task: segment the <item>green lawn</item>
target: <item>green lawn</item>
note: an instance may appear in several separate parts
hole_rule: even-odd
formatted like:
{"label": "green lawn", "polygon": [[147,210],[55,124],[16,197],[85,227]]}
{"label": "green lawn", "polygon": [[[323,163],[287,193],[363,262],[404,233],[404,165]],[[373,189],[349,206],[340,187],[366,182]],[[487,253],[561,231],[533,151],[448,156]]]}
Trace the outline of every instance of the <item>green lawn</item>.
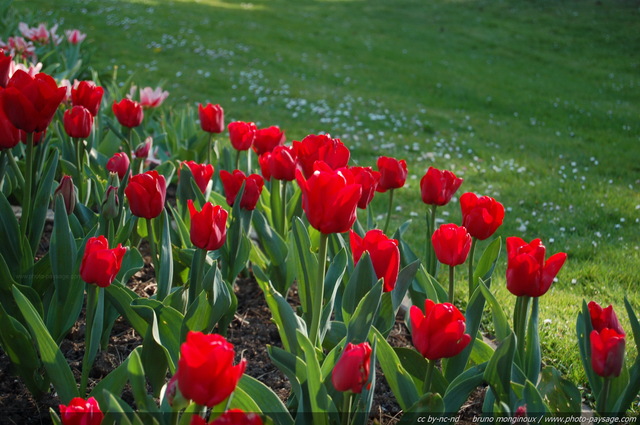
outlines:
{"label": "green lawn", "polygon": [[[31,24],[58,18],[65,28],[76,27],[89,34],[93,52],[91,65],[104,76],[117,64],[122,81],[131,73],[138,86],[162,84],[171,94],[168,101],[174,109],[207,101],[223,105],[228,120],[254,121],[262,126],[279,125],[293,141],[310,133],[329,132],[352,148],[353,162],[372,166],[380,154],[408,159],[410,178],[396,197],[402,210],[394,214],[394,224],[413,219],[408,238],[417,247],[424,246],[423,221],[426,208],[419,199],[419,180],[429,166],[451,169],[466,180],[460,190],[493,196],[503,203],[508,211],[499,235],[543,239],[550,253],[565,251],[570,256],[555,285],[540,303],[545,357],[575,381],[584,380],[575,343],[574,323],[582,298],[614,305],[629,330],[623,303],[625,294],[640,313],[640,199],[638,188],[640,165],[640,35],[638,2],[625,0],[557,1],[372,0],[368,1],[211,1],[21,0],[15,6],[30,13]],[[505,308],[511,309],[515,300],[504,288],[504,252],[494,285]],[[439,217],[447,221],[460,222],[459,204],[455,203],[441,210]],[[372,205],[377,214],[384,214],[387,198],[381,195]],[[466,286],[459,271],[461,295]]]}

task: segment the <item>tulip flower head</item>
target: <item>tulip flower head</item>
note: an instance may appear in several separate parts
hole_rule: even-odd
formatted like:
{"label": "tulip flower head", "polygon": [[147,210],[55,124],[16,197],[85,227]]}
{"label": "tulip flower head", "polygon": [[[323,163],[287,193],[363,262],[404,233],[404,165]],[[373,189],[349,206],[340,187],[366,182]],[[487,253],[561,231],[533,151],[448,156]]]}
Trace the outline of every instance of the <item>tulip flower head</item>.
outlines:
{"label": "tulip flower head", "polygon": [[374,170],[370,167],[350,167],[349,169],[353,175],[355,182],[361,184],[362,188],[362,193],[358,203],[358,208],[362,209],[366,209],[369,204],[372,200],[375,194],[381,176],[379,172]]}
{"label": "tulip flower head", "polygon": [[493,198],[486,196],[479,197],[473,193],[467,192],[460,197],[460,202],[463,219],[463,225],[467,230],[471,236],[479,240],[485,240],[495,233],[498,227],[502,225],[504,217],[504,206]]}
{"label": "tulip flower head", "polygon": [[296,179],[302,191],[302,207],[305,212],[310,224],[316,229],[325,234],[336,233],[342,233],[348,231],[356,220],[356,208],[362,192],[361,185],[356,183],[352,173],[346,168],[335,170],[323,162],[317,161],[314,166],[314,172],[309,179],[305,179],[300,169],[296,170]]}
{"label": "tulip flower head", "polygon": [[545,260],[546,249],[540,239],[536,239],[529,243],[517,237],[509,237],[506,239],[507,251],[507,269],[506,273],[507,285],[507,289],[513,294],[517,296],[523,296],[538,297],[545,294],[549,289],[554,279],[566,260],[568,254],[564,253],[557,253]]}
{"label": "tulip flower head", "polygon": [[271,152],[275,147],[284,144],[285,140],[285,133],[276,126],[272,126],[267,128],[259,129],[255,132],[255,137],[252,148],[259,156],[267,152]]}
{"label": "tulip flower head", "polygon": [[10,149],[16,146],[20,142],[21,138],[20,130],[13,125],[13,124],[7,117],[2,106],[2,100],[4,92],[1,88],[0,90],[0,149]]}
{"label": "tulip flower head", "polygon": [[163,212],[166,195],[166,179],[156,171],[152,170],[144,173],[132,176],[124,192],[128,200],[131,211],[135,216],[150,219],[157,217]]}
{"label": "tulip flower head", "polygon": [[98,402],[95,398],[91,397],[86,400],[79,397],[75,397],[70,401],[68,405],[59,404],[60,418],[63,425],[99,425],[103,422],[104,415],[100,409]]}
{"label": "tulip flower head", "polygon": [[390,157],[380,156],[377,161],[377,166],[381,175],[377,189],[378,192],[385,192],[388,190],[400,188],[404,186],[408,174],[406,162],[405,160],[399,160]]}
{"label": "tulip flower head", "polygon": [[454,267],[463,264],[466,260],[471,247],[472,239],[464,226],[458,226],[454,224],[442,224],[432,235],[432,242],[437,259],[442,263]]}
{"label": "tulip flower head", "polygon": [[326,134],[321,135],[308,135],[300,141],[293,141],[293,147],[298,163],[298,165],[302,171],[304,177],[308,179],[313,173],[313,166],[316,161],[322,161],[327,164],[330,168],[335,169],[346,167],[350,158],[350,150],[338,139]]}
{"label": "tulip flower head", "polygon": [[160,106],[169,95],[168,91],[164,90],[160,87],[153,89],[150,87],[147,87],[140,89],[140,105],[145,108],[155,108]]}
{"label": "tulip flower head", "polygon": [[349,342],[344,349],[332,372],[331,381],[336,390],[341,391],[350,391],[357,394],[361,393],[365,385],[369,379],[370,371],[370,359],[372,350],[368,342],[365,342],[355,345]]}
{"label": "tulip flower head", "polygon": [[68,215],[72,214],[75,208],[76,202],[76,190],[72,180],[71,176],[65,175],[61,178],[59,185],[54,192],[54,197],[59,194],[63,197],[65,208]]}
{"label": "tulip flower head", "polygon": [[446,170],[440,170],[430,166],[428,170],[422,178],[420,182],[421,196],[424,203],[430,205],[443,206],[449,203],[453,195],[458,189],[463,182],[463,178],[457,178],[453,172]]}
{"label": "tulip flower head", "polygon": [[290,147],[282,145],[278,145],[270,152],[266,152],[259,157],[259,162],[263,177],[267,180],[273,178],[277,180],[292,181],[295,179],[296,159],[294,150]]}
{"label": "tulip flower head", "polygon": [[618,334],[625,335],[625,333],[616,315],[612,305],[610,305],[604,309],[597,303],[593,301],[588,303],[588,308],[593,329],[599,332],[606,328],[614,329]]}
{"label": "tulip flower head", "polygon": [[209,133],[222,133],[224,130],[224,109],[218,104],[214,105],[208,102],[207,106],[199,105],[199,119],[202,130]]}
{"label": "tulip flower head", "polygon": [[357,264],[365,250],[369,253],[376,275],[378,279],[384,279],[384,292],[391,292],[394,288],[398,277],[400,262],[400,254],[397,240],[388,238],[380,229],[374,229],[367,232],[363,239],[354,231],[350,229],[350,244],[353,255],[354,263]]}
{"label": "tulip flower head", "polygon": [[230,141],[234,149],[241,151],[249,150],[254,142],[257,130],[255,123],[251,122],[234,121],[234,122],[229,123],[228,127]]}
{"label": "tulip flower head", "polygon": [[625,342],[625,335],[617,333],[615,329],[605,328],[601,331],[593,330],[590,335],[591,355],[591,362],[594,372],[598,375],[605,378],[612,377],[618,377],[621,372],[624,360]]}
{"label": "tulip flower head", "polygon": [[123,98],[120,102],[114,102],[112,106],[112,110],[118,121],[123,127],[132,128],[138,127],[142,122],[144,115],[142,104],[127,98]]}
{"label": "tulip flower head", "polygon": [[94,120],[89,110],[82,106],[74,106],[74,107],[66,111],[63,116],[64,129],[69,136],[73,138],[84,139],[88,138],[91,133]]}
{"label": "tulip flower head", "polygon": [[123,152],[116,153],[107,161],[106,168],[109,172],[117,173],[120,180],[123,180],[126,174],[129,169],[130,163],[129,157]]}
{"label": "tulip flower head", "polygon": [[211,425],[262,425],[263,422],[260,416],[254,413],[247,413],[240,409],[230,409],[217,418],[211,422]]}
{"label": "tulip flower head", "polygon": [[82,42],[86,38],[87,34],[83,33],[77,29],[72,29],[74,30],[65,30],[65,34],[68,42],[73,45],[76,45]]}
{"label": "tulip flower head", "polygon": [[186,341],[180,346],[180,358],[178,362],[178,367],[176,372],[179,390],[183,397],[203,406],[212,407],[224,401],[235,389],[246,368],[246,360],[242,359],[239,364],[234,366],[233,362],[235,354],[233,344],[229,343],[223,336],[216,334],[204,334],[200,332],[191,331],[187,334]]}
{"label": "tulip flower head", "polygon": [[218,205],[214,206],[211,202],[206,202],[201,211],[197,211],[192,200],[188,200],[187,203],[191,218],[190,237],[192,243],[197,247],[206,250],[216,250],[223,246],[226,240],[226,227],[228,212]]}
{"label": "tulip flower head", "polygon": [[206,193],[205,192],[214,172],[214,167],[210,164],[199,164],[194,161],[185,161],[180,164],[180,169],[184,165],[188,166],[193,177],[198,187],[202,193]]}
{"label": "tulip flower head", "polygon": [[92,81],[81,81],[74,84],[71,90],[71,98],[73,106],[83,106],[89,110],[94,117],[98,114],[104,92],[103,88],[97,85]]}
{"label": "tulip flower head", "polygon": [[425,314],[415,304],[410,310],[412,341],[417,350],[426,358],[433,361],[438,359],[454,357],[462,351],[471,341],[471,336],[464,333],[466,329],[465,318],[462,314],[453,304],[447,303],[436,304],[428,298],[425,302]]}
{"label": "tulip flower head", "polygon": [[244,182],[245,186],[241,200],[240,207],[246,210],[253,210],[256,206],[264,186],[264,181],[261,175],[253,174],[247,176],[240,170],[234,170],[232,174],[225,170],[220,170],[220,177],[222,182],[227,203],[232,207],[238,194]]}
{"label": "tulip flower head", "polygon": [[15,71],[15,64],[13,60],[12,56],[4,54],[4,50],[0,48],[0,88],[4,88]]}
{"label": "tulip flower head", "polygon": [[80,270],[80,275],[84,282],[91,284],[95,284],[101,287],[109,287],[119,272],[126,249],[119,244],[116,248],[109,249],[108,241],[104,236],[100,236],[90,238],[87,242],[81,263]]}

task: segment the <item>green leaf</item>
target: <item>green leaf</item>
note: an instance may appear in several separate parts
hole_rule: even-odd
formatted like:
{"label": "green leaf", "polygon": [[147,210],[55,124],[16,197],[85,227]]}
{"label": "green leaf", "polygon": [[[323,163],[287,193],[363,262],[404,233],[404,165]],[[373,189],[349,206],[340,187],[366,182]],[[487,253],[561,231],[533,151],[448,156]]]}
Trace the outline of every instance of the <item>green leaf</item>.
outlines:
{"label": "green leaf", "polygon": [[[511,372],[515,353],[515,335],[511,333],[499,343],[498,347],[489,362],[484,373],[484,378],[489,384],[496,395],[498,401],[503,402],[510,405]],[[479,285],[483,285],[481,281]]]}
{"label": "green leaf", "polygon": [[30,221],[29,241],[33,254],[37,251],[44,228],[49,202],[52,192],[52,187],[58,162],[58,151],[55,149],[51,149],[41,174],[37,182],[37,190],[33,202],[33,208],[32,215],[29,217]]}
{"label": "green leaf", "polygon": [[481,279],[478,283],[478,288],[479,288],[489,304],[492,310],[494,324],[498,341],[500,342],[512,334],[512,332],[509,326],[507,318],[500,304]]}
{"label": "green leaf", "polygon": [[325,335],[330,327],[330,323],[334,307],[336,296],[346,269],[347,259],[347,255],[345,250],[341,249],[331,260],[325,276],[324,285],[324,307],[320,321],[320,340],[322,341]]}
{"label": "green leaf", "polygon": [[313,414],[313,424],[328,425],[328,420],[327,413],[329,409],[329,401],[327,392],[322,380],[322,375],[315,348],[308,338],[298,330],[297,335],[298,345],[301,347],[307,367],[307,384],[308,394]]}
{"label": "green leaf", "polygon": [[284,263],[288,255],[288,250],[287,245],[283,238],[269,226],[264,215],[259,210],[255,210],[252,216],[252,223],[260,241],[260,248],[267,256],[273,266],[278,266]]}
{"label": "green leaf", "polygon": [[297,217],[293,219],[292,227],[293,247],[290,251],[295,268],[295,275],[298,281],[298,288],[300,300],[306,323],[310,323],[311,319],[311,314],[310,310],[312,305],[310,288],[317,273],[318,263],[316,256],[311,253],[311,243],[308,231],[301,220]]}
{"label": "green leaf", "polygon": [[106,288],[105,289],[105,295],[109,301],[127,321],[139,335],[144,336],[147,331],[148,324],[131,306],[132,301],[140,297],[136,293],[125,287],[115,282]]}
{"label": "green leaf", "polygon": [[344,322],[348,324],[360,301],[362,301],[366,294],[370,292],[378,280],[369,253],[364,252],[354,269],[344,290],[342,298],[342,313]]}
{"label": "green leaf", "polygon": [[524,366],[524,371],[528,380],[535,384],[537,384],[541,366],[540,337],[539,334],[538,321],[538,303],[539,297],[533,297],[532,302],[532,310],[528,325],[526,344],[526,350]]}
{"label": "green leaf", "polygon": [[440,394],[430,392],[421,396],[419,400],[407,410],[404,413],[401,421],[399,422],[402,424],[417,423],[419,417],[424,416],[428,414],[433,415],[442,415],[445,411],[445,406],[442,398]]}
{"label": "green leaf", "polygon": [[484,375],[488,363],[482,363],[468,369],[458,376],[451,382],[444,395],[444,401],[447,412],[458,412],[463,403],[468,399],[470,394],[479,386],[485,382]]}
{"label": "green leaf", "polygon": [[32,337],[35,342],[48,375],[54,387],[58,393],[63,404],[68,404],[72,398],[78,397],[78,392],[75,380],[70,368],[64,356],[47,330],[43,321],[27,298],[22,294],[18,288],[13,286],[13,294],[19,308],[26,320]]}
{"label": "green leaf", "polygon": [[564,413],[569,413],[579,415],[581,411],[581,394],[577,387],[571,382],[561,377],[560,373],[554,367],[548,366],[542,369],[539,385],[537,386],[539,392],[546,404],[551,414]]}
{"label": "green leaf", "polygon": [[307,367],[305,362],[300,358],[291,353],[277,347],[267,346],[268,353],[273,363],[289,380],[292,390],[296,397],[298,402],[298,416],[304,416],[304,412],[311,412],[311,406],[306,387],[308,378],[307,373]]}
{"label": "green leaf", "polygon": [[173,263],[170,231],[171,227],[166,209],[163,209],[161,216],[162,224],[161,239],[161,243],[158,247],[160,251],[159,273],[157,277],[157,299],[162,300],[171,292],[173,275]]}
{"label": "green leaf", "polygon": [[128,362],[134,352],[139,353],[143,347],[138,346],[130,354],[120,365],[106,376],[100,380],[90,393],[90,397],[95,397],[100,406],[105,406],[108,404],[108,400],[105,396],[105,392],[116,394],[120,394],[127,382],[129,373],[128,370]]}
{"label": "green leaf", "polygon": [[209,325],[212,312],[212,308],[211,304],[207,298],[207,294],[205,291],[201,291],[197,298],[190,305],[182,323],[180,341],[184,341],[186,338],[187,331],[196,331],[203,332],[207,330]]}
{"label": "green leaf", "polygon": [[260,409],[260,411],[271,415],[271,417],[276,425],[293,425],[294,421],[286,407],[275,393],[268,387],[259,381],[247,375],[243,375],[237,386],[233,400],[234,403],[238,395],[238,390],[240,390],[256,404]]}
{"label": "green leaf", "polygon": [[136,248],[130,247],[125,254],[122,261],[120,271],[117,276],[116,280],[121,282],[124,286],[132,276],[139,271],[144,267],[144,261],[140,253]]}
{"label": "green leaf", "polygon": [[590,386],[593,392],[596,397],[600,394],[603,382],[602,378],[595,374],[591,365],[591,353],[590,338],[589,336],[592,330],[592,326],[587,303],[583,300],[582,305],[582,309],[577,318],[576,328],[578,343],[582,364]]}
{"label": "green leaf", "polygon": [[[0,240],[4,241],[0,245],[0,256],[6,261],[12,276],[17,276],[21,272],[23,264],[23,256],[25,252],[23,248],[22,244],[27,242],[21,235],[18,222],[11,206],[4,194],[0,191],[0,217],[3,217],[0,221]],[[27,258],[30,258],[30,251],[28,254]]]}
{"label": "green leaf", "polygon": [[527,409],[527,413],[530,415],[542,414],[548,412],[541,395],[535,386],[531,381],[527,380],[524,386],[523,396]]}
{"label": "green leaf", "polygon": [[347,341],[356,344],[363,342],[366,340],[373,323],[377,316],[378,309],[382,293],[382,278],[361,300],[347,325]]}
{"label": "green leaf", "polygon": [[416,388],[423,388],[423,384],[426,374],[428,362],[421,354],[414,349],[402,347],[394,347],[393,349],[397,356],[401,364],[412,377],[415,384]]}
{"label": "green leaf", "polygon": [[632,332],[637,350],[640,352],[640,323],[635,313],[631,304],[625,295],[624,301],[632,331]]}
{"label": "green leaf", "polygon": [[419,393],[410,375],[402,365],[398,357],[393,349],[380,333],[375,328],[371,328],[371,339],[374,340],[378,348],[378,360],[388,383],[400,406],[403,410],[407,409],[419,400]]}
{"label": "green leaf", "polygon": [[478,365],[489,361],[495,351],[492,347],[479,337],[475,340],[474,344],[473,349],[470,356],[470,362],[473,364]]}
{"label": "green leaf", "polygon": [[485,249],[473,272],[474,278],[474,282],[477,282],[479,278],[486,282],[490,279],[495,268],[501,249],[501,239],[499,236],[489,244]]}
{"label": "green leaf", "polygon": [[134,399],[138,410],[150,412],[158,412],[158,409],[152,397],[149,396],[146,390],[146,386],[145,373],[140,356],[138,351],[133,351],[128,359],[127,370],[131,386]]}

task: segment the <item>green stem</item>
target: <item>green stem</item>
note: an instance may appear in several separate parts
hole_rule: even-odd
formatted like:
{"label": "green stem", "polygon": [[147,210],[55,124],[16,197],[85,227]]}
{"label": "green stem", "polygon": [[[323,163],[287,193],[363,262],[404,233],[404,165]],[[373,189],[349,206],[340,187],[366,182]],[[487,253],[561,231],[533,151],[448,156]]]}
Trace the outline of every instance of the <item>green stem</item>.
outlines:
{"label": "green stem", "polygon": [[2,186],[6,169],[6,165],[7,161],[6,162],[7,151],[8,150],[4,149],[0,151],[0,189]]}
{"label": "green stem", "polygon": [[353,396],[352,391],[348,391],[343,394],[343,400],[342,421],[342,425],[348,425],[351,421],[351,412]]}
{"label": "green stem", "polygon": [[[235,169],[239,169],[239,164],[241,151],[239,150],[236,151],[235,165]],[[246,171],[249,172],[249,170]]]}
{"label": "green stem", "polygon": [[131,171],[133,166],[132,146],[133,130],[132,128],[128,128],[128,136],[126,141],[125,142],[125,149],[126,149],[125,153],[127,156],[129,160],[129,170],[127,171]]}
{"label": "green stem", "polygon": [[427,359],[428,363],[424,382],[423,383],[423,394],[427,394],[430,391],[435,367],[435,362],[436,361]]}
{"label": "green stem", "polygon": [[454,266],[449,266],[449,303],[453,304],[454,300]]}
{"label": "green stem", "polygon": [[390,193],[386,220],[383,229],[383,233],[386,234],[390,221],[390,219],[392,211],[393,201],[394,189],[390,189],[389,193]]}
{"label": "green stem", "polygon": [[530,302],[530,297],[526,296],[518,296],[514,310],[514,329],[517,341],[517,350],[520,360],[522,366],[524,366],[525,352],[525,340],[527,319],[527,315]]}
{"label": "green stem", "polygon": [[324,293],[324,284],[328,238],[329,235],[321,233],[318,257],[318,265],[316,283],[312,295],[312,320],[310,334],[310,339],[313,344],[317,346],[320,346],[319,336],[320,320],[322,312],[322,305]]}
{"label": "green stem", "polygon": [[71,140],[76,149],[76,164],[78,175],[77,185],[78,189],[78,196],[79,202],[84,204],[85,202],[83,195],[84,193],[84,145],[82,141],[73,137]]}
{"label": "green stem", "polygon": [[434,249],[431,238],[435,230],[435,222],[437,205],[432,205],[430,210],[426,212],[427,235],[426,242],[425,259],[427,267],[427,271],[430,275],[435,277],[437,266]]}
{"label": "green stem", "polygon": [[213,144],[212,146],[213,133],[209,133],[209,137],[207,147],[208,145],[207,152],[207,162],[208,164],[212,164],[212,156]]}
{"label": "green stem", "polygon": [[85,395],[88,381],[88,376],[93,364],[93,360],[91,357],[91,349],[93,336],[93,330],[98,302],[100,286],[92,284],[87,284],[86,293],[87,291],[86,312],[85,343],[85,349],[83,357],[80,390],[81,397]]}
{"label": "green stem", "polygon": [[281,201],[282,205],[281,214],[281,227],[283,231],[281,235],[286,240],[285,234],[287,230],[287,206],[286,191],[287,181],[283,180],[281,183]]}
{"label": "green stem", "polygon": [[605,377],[604,380],[599,399],[599,410],[598,408],[600,414],[607,414],[607,404],[611,387],[611,383],[612,377]]}
{"label": "green stem", "polygon": [[157,281],[159,277],[159,268],[156,245],[154,235],[152,223],[152,219],[146,219],[147,227],[147,239],[149,243],[150,247],[152,261],[154,268],[154,273]]}
{"label": "green stem", "polygon": [[27,230],[31,209],[32,187],[33,181],[33,162],[34,148],[33,144],[34,138],[34,133],[27,133],[26,164],[26,178],[24,186],[23,186],[22,213],[20,224],[21,232],[28,238]]}
{"label": "green stem", "polygon": [[11,152],[7,152],[7,157],[9,164],[10,167],[13,171],[18,181],[19,186],[24,188],[25,186],[25,180],[21,171],[18,165],[15,160],[15,158]]}
{"label": "green stem", "polygon": [[474,268],[473,269],[474,261],[474,257],[477,240],[476,238],[472,238],[472,242],[468,258],[469,270],[469,275],[468,279],[469,283],[469,299],[471,299],[472,294],[475,289]]}
{"label": "green stem", "polygon": [[191,268],[189,290],[189,299],[187,303],[187,307],[194,302],[199,295],[202,289],[202,282],[205,263],[206,262],[207,250],[199,248],[196,248],[193,259]]}

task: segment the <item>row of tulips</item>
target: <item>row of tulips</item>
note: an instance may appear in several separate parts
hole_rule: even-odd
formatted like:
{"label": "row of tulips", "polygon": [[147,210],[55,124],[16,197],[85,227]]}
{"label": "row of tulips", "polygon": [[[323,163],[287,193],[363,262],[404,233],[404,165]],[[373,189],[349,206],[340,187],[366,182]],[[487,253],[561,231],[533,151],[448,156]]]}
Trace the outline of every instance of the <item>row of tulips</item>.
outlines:
{"label": "row of tulips", "polygon": [[[491,240],[480,256],[475,253],[478,243],[492,237],[502,224],[505,209],[496,199],[467,192],[460,196],[462,223],[435,227],[437,208],[446,206],[464,182],[449,171],[430,168],[421,180],[420,194],[426,206],[425,248],[417,252],[403,240],[409,221],[389,234],[394,193],[406,186],[407,162],[382,155],[374,167],[349,167],[350,151],[344,143],[327,135],[310,135],[287,146],[284,132],[275,126],[259,129],[253,123],[237,121],[228,125],[229,145],[214,135],[224,133],[224,110],[218,105],[199,106],[199,129],[186,111],[178,121],[156,113],[167,94],[145,89],[140,102],[102,87],[98,81],[83,81],[72,87],[70,99],[51,76],[16,70],[0,90],[0,133],[10,135],[0,158],[2,237],[10,243],[0,249],[2,347],[33,394],[47,392],[51,383],[63,402],[53,419],[59,423],[162,423],[326,423],[365,424],[369,417],[379,363],[407,421],[426,414],[455,414],[474,389],[488,384],[483,410],[494,414],[543,415],[581,412],[579,389],[551,367],[542,368],[537,306],[566,260],[566,253],[549,256],[539,238],[529,243],[518,237],[507,237],[507,287],[516,297],[512,325],[491,291],[492,274],[500,254],[501,238]],[[625,366],[625,335],[611,307],[603,309],[593,302],[584,305],[577,318],[578,344],[599,413],[623,415],[640,390],[640,360]],[[271,359],[291,382],[292,392],[285,405],[269,388],[245,374],[245,359],[234,365],[234,348],[224,337],[238,305],[233,290],[240,273],[252,275],[260,285],[280,335],[282,347],[268,346]],[[144,340],[121,365],[93,386],[88,379],[98,352],[107,348],[112,325],[122,316]],[[58,346],[78,319],[84,305],[86,313],[86,336],[80,383],[76,381]],[[144,265],[138,246],[146,239],[157,283],[156,295],[144,299],[126,287],[127,280]],[[405,318],[416,350],[391,347],[386,340],[406,297],[413,304]],[[485,305],[491,309],[498,344],[495,350],[482,339],[480,326]],[[373,196],[388,191],[388,211],[383,226],[376,225],[369,207]],[[49,202],[54,205],[54,222],[49,251],[37,252]],[[455,299],[455,267],[468,265],[467,300]],[[168,159],[157,164],[153,145],[159,127],[168,135],[159,145]],[[630,303],[625,304],[637,346],[640,339],[640,325]],[[127,382],[133,390],[137,413],[119,397]],[[300,299],[300,310],[292,308],[285,298],[295,282]],[[449,266],[448,286],[437,281],[439,264]],[[176,205],[167,202],[167,187],[176,183]],[[12,213],[10,198],[22,205],[20,221]],[[115,139],[122,151],[105,155]],[[192,155],[176,162],[175,156],[186,151]],[[240,166],[241,152],[246,152],[246,165]],[[464,313],[456,305],[467,305]]]}

